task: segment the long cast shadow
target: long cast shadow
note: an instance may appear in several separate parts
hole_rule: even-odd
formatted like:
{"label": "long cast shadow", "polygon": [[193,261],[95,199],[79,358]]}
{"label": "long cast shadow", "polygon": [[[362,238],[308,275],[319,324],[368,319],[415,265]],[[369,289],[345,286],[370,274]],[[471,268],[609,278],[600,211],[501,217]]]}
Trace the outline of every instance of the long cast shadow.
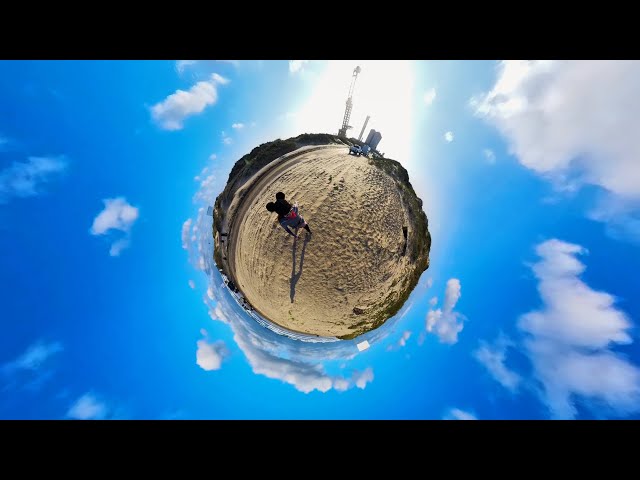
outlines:
{"label": "long cast shadow", "polygon": [[299,280],[302,273],[305,251],[306,247],[311,237],[306,233],[301,254],[300,263],[300,267],[298,273],[295,273],[296,258],[297,242],[295,238],[292,246],[292,272],[290,282],[290,295],[291,303],[294,303],[295,291],[296,284]]}

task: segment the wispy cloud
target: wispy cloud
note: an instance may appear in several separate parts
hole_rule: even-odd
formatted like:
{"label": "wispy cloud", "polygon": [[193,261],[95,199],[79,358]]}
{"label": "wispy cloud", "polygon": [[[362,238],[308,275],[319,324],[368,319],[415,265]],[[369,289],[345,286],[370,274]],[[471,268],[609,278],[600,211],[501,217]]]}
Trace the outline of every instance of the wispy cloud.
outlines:
{"label": "wispy cloud", "polygon": [[217,159],[217,155],[216,154],[212,154],[208,157],[210,158],[208,159],[212,161]]}
{"label": "wispy cloud", "polygon": [[60,175],[64,172],[67,166],[67,162],[64,157],[29,157],[26,162],[20,162],[16,161],[6,168],[0,171],[0,204],[6,203],[13,197],[18,197],[22,198],[26,197],[35,196],[41,193],[44,185]]}
{"label": "wispy cloud", "polygon": [[446,131],[444,135],[444,139],[449,143],[453,141],[454,139],[454,135],[452,131]]}
{"label": "wispy cloud", "polygon": [[195,289],[196,286],[194,281],[191,279],[189,279],[188,284],[191,289]]}
{"label": "wispy cloud", "polygon": [[188,249],[189,245],[189,236],[192,223],[192,219],[190,218],[183,223],[181,232],[182,248],[186,250]]}
{"label": "wispy cloud", "polygon": [[411,331],[407,330],[408,331],[404,331],[399,340],[394,344],[389,345],[386,350],[389,351],[394,351],[399,349],[405,346],[409,338],[411,337],[412,333]]}
{"label": "wispy cloud", "polygon": [[203,370],[209,371],[218,370],[220,369],[225,358],[229,356],[229,351],[223,341],[210,342],[208,339],[208,335],[205,329],[201,329],[201,334],[206,337],[197,341],[196,362]]}
{"label": "wispy cloud", "polygon": [[452,408],[443,416],[443,420],[477,420],[477,417],[473,414],[469,412],[456,408]]}
{"label": "wispy cloud", "polygon": [[237,130],[242,129],[245,127],[245,124],[241,123],[234,123],[233,125],[232,123],[232,128]]}
{"label": "wispy cloud", "polygon": [[289,63],[289,72],[292,74],[301,73],[304,69],[305,63],[306,65],[309,61],[307,60],[290,60]]}
{"label": "wispy cloud", "polygon": [[432,308],[433,307],[438,303],[438,299],[436,295],[429,300],[429,304]]}
{"label": "wispy cloud", "polygon": [[[510,152],[516,155],[521,164],[553,182],[562,190],[574,190],[585,184],[597,185],[619,202],[634,202],[637,209],[640,196],[640,169],[637,162],[640,157],[640,140],[620,126],[637,125],[640,121],[640,61],[611,61],[559,60],[555,61],[505,61],[500,64],[496,81],[490,92],[471,98],[471,105],[477,114],[498,130],[509,143]],[[637,215],[633,231],[628,233],[627,238],[640,241]],[[615,220],[616,215],[595,217],[604,222]],[[626,222],[617,221],[618,227],[623,230]]]}
{"label": "wispy cloud", "polygon": [[232,138],[228,136],[226,132],[224,131],[221,132],[222,141],[224,145],[231,145],[233,142]]}
{"label": "wispy cloud", "polygon": [[42,340],[38,340],[27,348],[26,351],[14,360],[5,364],[3,368],[7,370],[28,370],[35,371],[42,367],[49,358],[55,354],[63,351],[63,345],[59,342],[46,342]]}
{"label": "wispy cloud", "polygon": [[505,337],[501,335],[492,345],[484,341],[480,341],[480,346],[473,354],[474,358],[485,367],[493,378],[510,391],[515,392],[520,384],[521,378],[517,373],[506,367],[506,349],[514,344]]}
{"label": "wispy cloud", "polygon": [[216,103],[218,98],[218,93],[217,89],[219,85],[228,84],[229,80],[215,73],[213,73],[208,81],[201,81],[192,86],[188,91],[178,90],[174,93],[170,95],[163,101],[156,104],[151,107],[151,114],[154,121],[162,128],[166,130],[179,130],[183,128],[184,120],[189,117],[201,113],[207,107]]}
{"label": "wispy cloud", "polygon": [[373,381],[374,377],[373,369],[370,366],[361,372],[354,372],[353,377],[353,382],[357,388],[361,389],[365,389],[367,384]]}
{"label": "wispy cloud", "polygon": [[453,278],[448,280],[446,285],[444,301],[442,309],[431,310],[427,313],[426,322],[426,330],[438,336],[441,343],[454,344],[458,341],[458,335],[463,329],[463,315],[453,310],[461,295],[461,285],[459,279]]}
{"label": "wispy cloud", "polygon": [[79,398],[72,404],[67,412],[67,417],[80,420],[101,420],[106,418],[109,413],[109,408],[104,402],[99,399],[91,392],[87,392]]}
{"label": "wispy cloud", "polygon": [[495,164],[496,158],[495,153],[490,149],[483,149],[483,155],[487,163],[491,164]]}
{"label": "wispy cloud", "polygon": [[110,256],[117,256],[130,245],[129,235],[132,228],[139,215],[139,211],[137,207],[130,205],[124,197],[102,199],[105,207],[94,219],[90,232],[93,235],[105,235],[118,231],[125,232],[125,237],[118,239],[111,245],[110,252]]}
{"label": "wispy cloud", "polygon": [[40,390],[44,384],[50,380],[53,376],[54,372],[51,367],[51,358],[64,350],[61,342],[47,342],[43,340],[38,340],[32,344],[20,355],[16,358],[0,366],[0,373],[4,384],[2,390],[23,389],[34,391]]}
{"label": "wispy cloud", "polygon": [[195,60],[177,60],[176,63],[175,68],[177,72],[181,75],[186,69],[196,64],[198,62]]}
{"label": "wispy cloud", "polygon": [[423,99],[426,105],[431,105],[435,99],[436,97],[436,89],[432,87],[428,90],[426,92],[423,97]]}

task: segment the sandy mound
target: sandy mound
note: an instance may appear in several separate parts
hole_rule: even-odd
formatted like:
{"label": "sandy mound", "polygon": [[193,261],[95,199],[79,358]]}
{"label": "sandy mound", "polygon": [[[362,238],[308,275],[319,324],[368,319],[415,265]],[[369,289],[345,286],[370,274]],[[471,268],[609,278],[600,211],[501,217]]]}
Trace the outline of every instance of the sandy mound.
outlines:
{"label": "sandy mound", "polygon": [[[405,239],[403,228],[410,225],[407,211],[394,180],[364,157],[349,156],[345,147],[318,149],[298,156],[275,167],[239,196],[244,208],[233,222],[235,233],[229,240],[229,266],[239,288],[256,310],[270,320],[291,330],[325,336],[353,336],[377,326],[391,299],[399,297],[408,286],[408,278],[415,269],[408,255],[404,255]],[[265,203],[274,200],[277,191],[286,192],[288,202],[299,202],[300,213],[310,225],[313,235],[301,230],[297,241],[279,226],[276,215],[265,210]]]}

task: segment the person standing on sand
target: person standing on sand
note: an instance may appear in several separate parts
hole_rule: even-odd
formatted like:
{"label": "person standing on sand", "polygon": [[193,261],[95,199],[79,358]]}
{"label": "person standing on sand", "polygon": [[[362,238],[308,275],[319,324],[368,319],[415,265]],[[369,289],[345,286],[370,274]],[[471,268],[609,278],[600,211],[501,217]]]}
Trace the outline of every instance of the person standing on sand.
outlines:
{"label": "person standing on sand", "polygon": [[298,237],[298,233],[294,233],[288,228],[291,227],[297,229],[301,227],[307,230],[310,234],[312,233],[306,221],[299,215],[297,202],[293,206],[285,200],[285,194],[279,191],[276,195],[276,202],[270,202],[266,204],[266,207],[269,212],[274,212],[278,214],[278,220],[280,224],[288,233],[296,238]]}

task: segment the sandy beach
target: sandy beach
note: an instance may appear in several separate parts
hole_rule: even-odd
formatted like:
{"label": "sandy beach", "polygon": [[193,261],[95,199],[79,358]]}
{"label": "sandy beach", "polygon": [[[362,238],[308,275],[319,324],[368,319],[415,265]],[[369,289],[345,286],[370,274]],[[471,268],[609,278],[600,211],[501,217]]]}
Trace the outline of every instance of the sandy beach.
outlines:
{"label": "sandy beach", "polygon": [[[343,336],[366,330],[373,322],[372,317],[384,308],[385,300],[399,293],[412,267],[407,256],[402,256],[404,243],[403,226],[409,224],[394,180],[363,157],[350,156],[346,147],[330,147],[303,153],[277,165],[245,191],[230,235],[228,249],[231,270],[242,292],[255,309],[268,319],[291,330],[324,336]],[[298,240],[287,234],[277,222],[277,216],[267,211],[264,204],[274,200],[277,191],[283,191],[291,203],[298,201],[301,214],[312,228],[312,235],[301,229]]]}

